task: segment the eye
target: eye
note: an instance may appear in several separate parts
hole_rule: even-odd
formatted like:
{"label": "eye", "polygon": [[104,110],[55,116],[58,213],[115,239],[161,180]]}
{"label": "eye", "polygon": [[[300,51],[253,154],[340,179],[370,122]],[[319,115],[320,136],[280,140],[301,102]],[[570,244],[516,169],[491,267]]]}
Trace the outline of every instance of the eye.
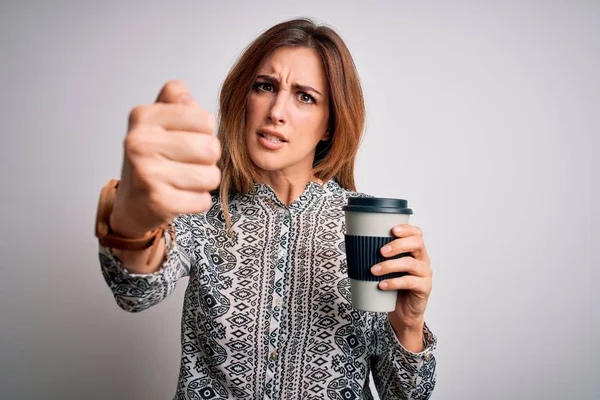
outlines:
{"label": "eye", "polygon": [[274,92],[275,88],[273,84],[266,82],[256,82],[253,86],[255,90],[265,92]]}
{"label": "eye", "polygon": [[304,92],[300,92],[299,94],[299,98],[300,102],[308,104],[315,103],[317,103],[316,102],[315,98],[310,95],[309,94]]}

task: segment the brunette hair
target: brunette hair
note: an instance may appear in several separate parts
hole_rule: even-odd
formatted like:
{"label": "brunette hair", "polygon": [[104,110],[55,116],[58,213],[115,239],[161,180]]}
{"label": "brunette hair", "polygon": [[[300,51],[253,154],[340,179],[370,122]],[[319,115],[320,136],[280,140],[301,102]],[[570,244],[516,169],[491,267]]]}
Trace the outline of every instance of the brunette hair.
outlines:
{"label": "brunette hair", "polygon": [[228,205],[231,192],[245,194],[254,190],[254,184],[260,182],[261,174],[251,159],[246,146],[244,133],[247,100],[262,62],[275,50],[281,47],[303,47],[314,49],[321,59],[324,66],[329,92],[329,127],[330,139],[317,145],[313,167],[314,175],[324,183],[333,177],[341,186],[350,190],[355,190],[354,171],[355,160],[364,127],[365,109],[362,90],[354,62],[348,49],[339,35],[332,29],[323,25],[317,25],[311,19],[301,18],[280,23],[265,31],[248,46],[230,71],[223,84],[220,95],[218,136],[222,145],[222,155],[218,163],[222,173],[220,188],[220,197],[227,226],[231,229],[231,221]]}

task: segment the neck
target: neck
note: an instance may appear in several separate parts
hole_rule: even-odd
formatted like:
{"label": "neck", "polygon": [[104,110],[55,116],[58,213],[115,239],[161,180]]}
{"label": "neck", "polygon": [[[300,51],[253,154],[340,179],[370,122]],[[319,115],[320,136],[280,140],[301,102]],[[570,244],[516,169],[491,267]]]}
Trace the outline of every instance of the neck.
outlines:
{"label": "neck", "polygon": [[264,183],[269,185],[282,203],[288,206],[303,193],[309,181],[313,181],[322,184],[322,182],[313,175],[312,170],[294,174],[287,174],[278,171],[264,174]]}

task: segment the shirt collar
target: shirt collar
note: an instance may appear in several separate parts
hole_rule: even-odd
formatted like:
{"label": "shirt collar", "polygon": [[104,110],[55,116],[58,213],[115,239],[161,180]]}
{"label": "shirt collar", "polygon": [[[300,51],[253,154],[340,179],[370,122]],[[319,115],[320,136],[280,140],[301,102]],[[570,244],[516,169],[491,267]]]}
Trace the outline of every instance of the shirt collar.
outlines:
{"label": "shirt collar", "polygon": [[269,184],[254,184],[255,191],[254,196],[259,199],[276,208],[282,208],[290,210],[292,212],[298,212],[303,210],[336,189],[339,189],[339,185],[333,179],[323,184],[312,181],[308,182],[302,194],[291,203],[289,207],[284,204],[278,199],[276,194]]}

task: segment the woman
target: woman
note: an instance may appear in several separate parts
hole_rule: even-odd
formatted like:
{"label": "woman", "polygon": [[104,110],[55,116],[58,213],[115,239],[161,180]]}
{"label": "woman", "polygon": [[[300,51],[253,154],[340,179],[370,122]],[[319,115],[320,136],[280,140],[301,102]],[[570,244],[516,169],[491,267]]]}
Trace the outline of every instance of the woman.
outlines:
{"label": "woman", "polygon": [[409,275],[381,282],[381,290],[400,290],[395,311],[387,314],[351,310],[344,246],[343,206],[355,192],[353,166],[364,123],[363,96],[352,58],[341,38],[330,29],[300,18],[276,25],[254,40],[225,79],[221,94],[218,139],[212,136],[214,118],[195,103],[182,82],[170,82],[163,88],[155,104],[136,107],[131,113],[121,180],[117,192],[114,180],[105,187],[98,212],[101,267],[120,307],[136,313],[164,300],[182,276],[189,276],[182,320],[182,357],[176,399],[268,398],[273,399],[370,399],[369,372],[382,399],[428,398],[435,384],[435,339],[422,318],[431,289],[431,269],[420,229],[406,224],[393,231],[397,238],[381,250],[386,257],[409,251],[412,256],[383,262],[371,270],[376,275],[405,271]]}

